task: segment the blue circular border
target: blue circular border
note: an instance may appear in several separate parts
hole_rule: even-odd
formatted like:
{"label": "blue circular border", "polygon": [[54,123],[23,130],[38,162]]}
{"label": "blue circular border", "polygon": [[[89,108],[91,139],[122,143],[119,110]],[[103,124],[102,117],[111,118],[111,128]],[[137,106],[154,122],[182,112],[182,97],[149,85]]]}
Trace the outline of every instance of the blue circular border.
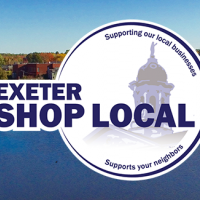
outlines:
{"label": "blue circular border", "polygon": [[160,31],[166,34],[167,34],[176,40],[188,51],[195,61],[197,65],[199,68],[200,70],[200,62],[198,58],[190,47],[182,40],[174,34],[170,32],[169,31],[155,25],[139,22],[127,22],[123,23],[119,23],[111,25],[110,25],[99,30],[93,33],[87,37],[76,46],[73,51],[72,51],[67,59],[63,65],[62,69],[61,67],[61,72],[60,72],[58,80],[59,80],[63,70],[67,62],[72,55],[80,45],[81,45],[90,38],[95,35],[99,33],[108,29],[120,26],[126,26],[133,25],[147,27],[155,29]]}
{"label": "blue circular border", "polygon": [[[122,26],[126,26],[133,25],[147,27],[155,29],[160,31],[170,36],[180,43],[184,48],[188,51],[195,61],[199,69],[200,69],[200,62],[198,58],[190,47],[181,39],[174,34],[163,28],[151,24],[139,22],[124,22],[120,23],[114,24],[103,28],[91,34],[78,44],[70,54],[67,59],[63,65],[63,67],[61,69],[58,80],[59,80],[63,70],[67,62],[72,55],[75,51],[81,45],[90,38],[95,35],[101,32],[111,28]],[[200,138],[200,130],[199,132],[192,144],[189,147],[180,157],[170,164],[158,170],[151,172],[143,174],[124,174],[114,173],[103,169],[93,164],[80,155],[71,144],[67,138],[63,130],[64,129],[61,129],[65,138],[71,147],[76,153],[79,156],[86,162],[90,165],[99,170],[106,173],[116,176],[130,178],[137,178],[151,176],[162,172],[172,167],[182,160],[185,156],[187,156],[190,152],[195,146],[198,142]]]}
{"label": "blue circular border", "polygon": [[113,175],[121,177],[132,178],[134,177],[135,178],[145,177],[154,175],[158,173],[160,173],[172,167],[179,162],[186,156],[187,156],[197,143],[199,141],[200,135],[200,130],[197,136],[193,142],[189,147],[180,157],[170,164],[158,170],[151,172],[143,174],[124,174],[114,173],[103,169],[93,164],[87,160],[77,152],[73,146],[71,144],[67,138],[63,130],[61,129],[65,138],[73,150],[86,162],[95,168],[103,172]]}

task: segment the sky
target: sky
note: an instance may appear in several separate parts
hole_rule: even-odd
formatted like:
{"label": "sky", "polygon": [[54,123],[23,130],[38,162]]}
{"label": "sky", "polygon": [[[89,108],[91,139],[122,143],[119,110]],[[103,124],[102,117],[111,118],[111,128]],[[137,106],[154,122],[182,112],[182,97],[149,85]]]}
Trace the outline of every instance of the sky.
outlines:
{"label": "sky", "polygon": [[189,1],[183,0],[175,0],[162,1],[156,0],[152,1],[148,0],[103,0],[99,1],[91,0],[36,0],[32,1],[22,0],[0,0],[0,6],[1,10],[0,15],[0,53],[20,53],[43,52],[64,52],[69,49],[80,39],[87,33],[100,26],[114,21],[132,19],[144,20],[160,24],[176,32],[184,38],[196,49],[200,49],[200,41],[199,37],[200,27],[199,23],[200,15],[200,1],[198,0]]}

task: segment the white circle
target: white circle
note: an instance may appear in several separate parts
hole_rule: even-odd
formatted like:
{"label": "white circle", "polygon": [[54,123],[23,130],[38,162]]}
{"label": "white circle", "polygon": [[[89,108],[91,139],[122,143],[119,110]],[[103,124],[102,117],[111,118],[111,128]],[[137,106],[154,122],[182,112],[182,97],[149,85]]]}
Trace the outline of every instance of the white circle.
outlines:
{"label": "white circle", "polygon": [[[57,76],[57,80],[68,83],[76,83],[81,85],[82,89],[80,93],[81,100],[72,99],[66,101],[66,104],[80,104],[85,110],[84,115],[80,118],[72,120],[72,127],[62,127],[60,130],[61,135],[66,144],[76,157],[87,166],[97,172],[106,176],[123,180],[142,180],[156,177],[170,171],[179,165],[188,158],[198,145],[199,141],[199,134],[200,125],[197,123],[199,118],[198,105],[200,96],[197,90],[200,81],[199,76],[200,61],[192,47],[182,38],[172,31],[160,25],[150,22],[135,20],[127,20],[110,23],[100,27],[92,31],[79,40],[68,53],[61,65]],[[168,127],[164,125],[160,128],[143,128],[138,126],[133,119],[124,127],[117,127],[110,118],[110,113],[113,107],[118,104],[125,104],[131,109],[134,117],[135,106],[138,97],[145,97],[139,99],[140,103],[144,101],[158,109],[163,102],[169,104],[171,109],[176,127]],[[179,124],[180,113],[179,104],[185,104],[186,114],[186,121],[195,121],[195,127],[180,127]],[[97,116],[97,112],[93,113],[94,109],[94,104],[99,104],[99,120],[103,122],[105,121],[109,123],[109,127],[93,127],[93,117]],[[125,113],[120,109],[118,116],[119,122],[124,121]],[[166,72],[167,79],[163,80]],[[143,34],[147,32],[149,36]],[[151,98],[151,94],[155,99]]]}

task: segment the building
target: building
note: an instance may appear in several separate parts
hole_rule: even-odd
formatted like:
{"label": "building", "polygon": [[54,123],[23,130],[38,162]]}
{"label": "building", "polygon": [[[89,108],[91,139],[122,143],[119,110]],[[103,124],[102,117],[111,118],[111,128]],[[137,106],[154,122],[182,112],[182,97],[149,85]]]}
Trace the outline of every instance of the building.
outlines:
{"label": "building", "polygon": [[48,69],[48,73],[47,71],[48,77],[48,79],[53,80],[57,79],[56,78],[57,73],[59,68],[57,67],[50,69],[49,67]]}
{"label": "building", "polygon": [[28,64],[28,60],[25,56],[23,59],[23,63],[24,63]]}
{"label": "building", "polygon": [[13,66],[11,65],[3,65],[1,68],[6,71],[12,71],[13,70]]}
{"label": "building", "polygon": [[[140,149],[141,152],[144,148],[151,150],[157,149],[157,151],[161,150],[165,148],[169,149],[180,142],[187,132],[187,131],[180,132],[174,133],[171,127],[168,126],[168,123],[162,123],[160,127],[154,127],[155,120],[152,125],[148,127],[139,127],[135,121],[131,121],[129,130],[122,129],[111,124],[109,124],[109,127],[101,127],[97,128],[86,136],[84,140],[86,144],[96,147],[110,148],[110,146],[120,149],[119,147],[135,149]],[[138,74],[135,81],[133,81],[128,85],[133,92],[134,101],[136,107],[140,104],[149,104],[154,108],[154,113],[147,113],[145,109],[143,111],[141,116],[143,121],[147,121],[147,118],[152,118],[156,119],[161,106],[161,104],[169,104],[170,100],[170,92],[173,90],[174,86],[172,83],[168,83],[167,79],[167,75],[165,69],[159,65],[157,60],[154,55],[154,48],[155,46],[153,42],[151,46],[151,51],[150,58],[148,59],[146,64],[139,68]]]}
{"label": "building", "polygon": [[[168,83],[167,79],[167,75],[165,69],[159,65],[157,60],[154,55],[154,43],[152,43],[151,49],[151,53],[150,57],[145,65],[144,65],[139,69],[136,81],[132,81],[129,86],[133,92],[133,95],[135,103],[135,108],[140,104],[144,103],[149,104],[154,108],[154,113],[148,114],[146,110],[143,111],[142,116],[143,121],[146,121],[150,114],[155,120],[157,118],[160,108],[161,104],[170,104],[170,92],[173,90],[174,86],[172,83]],[[138,125],[133,121],[129,130],[150,137],[157,137],[173,133],[172,129],[168,125],[167,123],[162,123],[161,127],[155,129],[155,121],[151,126],[147,128],[138,127]]]}
{"label": "building", "polygon": [[46,75],[48,74],[48,69],[60,68],[60,64],[58,63],[47,63],[43,64],[35,63],[30,63],[26,64],[26,63],[24,64],[14,64],[13,67],[13,73],[12,77],[15,79],[23,78],[24,76],[28,77],[32,77],[34,78]]}

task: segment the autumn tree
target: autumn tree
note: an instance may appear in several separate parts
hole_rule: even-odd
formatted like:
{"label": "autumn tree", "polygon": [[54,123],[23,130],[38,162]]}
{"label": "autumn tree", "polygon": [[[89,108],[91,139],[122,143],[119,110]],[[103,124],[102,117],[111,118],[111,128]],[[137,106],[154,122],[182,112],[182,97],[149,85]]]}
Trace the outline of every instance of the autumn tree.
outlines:
{"label": "autumn tree", "polygon": [[13,58],[12,54],[4,54],[3,57],[4,57],[4,61],[5,65],[10,65],[14,64]]}
{"label": "autumn tree", "polygon": [[49,62],[49,58],[47,53],[40,53],[41,59],[42,57],[42,62],[44,63],[48,63]]}
{"label": "autumn tree", "polygon": [[57,63],[61,63],[66,55],[67,54],[62,53],[60,54],[56,54],[55,56],[55,60]]}
{"label": "autumn tree", "polygon": [[0,66],[0,80],[7,80],[8,78],[7,79],[7,74]]}
{"label": "autumn tree", "polygon": [[54,60],[54,55],[51,53],[40,53],[41,59],[42,57],[42,62],[44,63],[53,62]]}
{"label": "autumn tree", "polygon": [[196,49],[197,52],[200,56],[200,49]]}
{"label": "autumn tree", "polygon": [[49,61],[52,62],[54,61],[54,54],[52,53],[48,53]]}
{"label": "autumn tree", "polygon": [[0,67],[2,67],[5,63],[3,56],[0,54]]}

